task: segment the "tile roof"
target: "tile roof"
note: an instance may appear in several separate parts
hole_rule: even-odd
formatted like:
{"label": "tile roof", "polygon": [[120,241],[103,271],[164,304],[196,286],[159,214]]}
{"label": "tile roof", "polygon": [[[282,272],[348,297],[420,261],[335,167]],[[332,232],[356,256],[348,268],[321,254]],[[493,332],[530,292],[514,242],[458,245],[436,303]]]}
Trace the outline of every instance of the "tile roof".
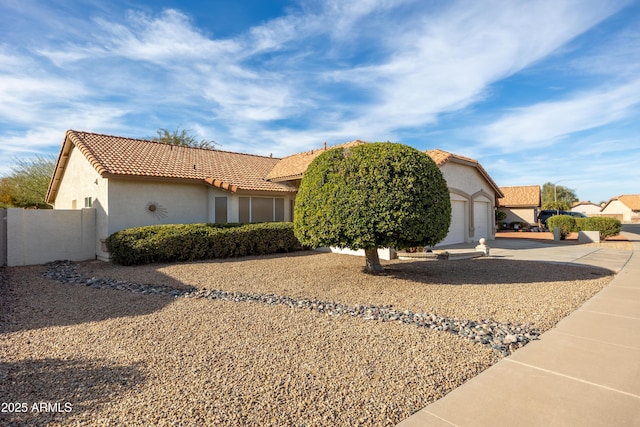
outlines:
{"label": "tile roof", "polygon": [[541,191],[539,185],[532,185],[528,186],[520,186],[500,187],[505,197],[499,199],[499,206],[508,207],[537,207],[541,206]]}
{"label": "tile roof", "polygon": [[621,195],[613,199],[617,199],[630,209],[634,211],[640,211],[640,194],[637,194],[633,195]]}
{"label": "tile roof", "polygon": [[463,164],[470,166],[476,167],[480,173],[494,189],[498,197],[502,197],[503,193],[484,168],[480,164],[477,160],[445,151],[440,149],[425,150],[425,153],[431,157],[439,168],[448,162],[453,162]]}
{"label": "tile roof", "polygon": [[588,201],[578,201],[580,202],[576,202],[571,205],[572,208],[580,206],[595,206],[599,208],[603,207],[602,206],[598,204]]}
{"label": "tile roof", "polygon": [[70,130],[66,134],[46,200],[54,201],[69,153],[74,145],[85,156],[99,174],[105,177],[139,177],[198,181],[234,192],[240,190],[280,192],[295,192],[296,188],[280,183],[270,182],[264,178],[280,160],[275,158],[216,150],[178,146],[145,140],[128,138]]}
{"label": "tile roof", "polygon": [[[313,159],[328,149],[366,144],[363,140],[357,140],[330,147],[324,147],[292,155],[281,159],[255,155],[171,145],[152,141],[70,130],[66,134],[47,195],[46,202],[53,203],[71,151],[74,146],[82,153],[100,175],[104,177],[151,178],[157,179],[197,181],[233,192],[242,191],[297,192],[296,188],[282,181],[300,179]],[[503,195],[499,188],[477,160],[440,150],[429,150],[425,152],[436,162],[439,168],[450,161],[475,167],[493,187],[499,197]]]}
{"label": "tile roof", "polygon": [[284,158],[279,161],[266,177],[266,179],[276,182],[288,180],[300,179],[310,164],[315,158],[328,149],[339,148],[345,148],[366,143],[366,142],[359,140],[349,142],[329,147],[323,146],[325,147],[291,155]]}

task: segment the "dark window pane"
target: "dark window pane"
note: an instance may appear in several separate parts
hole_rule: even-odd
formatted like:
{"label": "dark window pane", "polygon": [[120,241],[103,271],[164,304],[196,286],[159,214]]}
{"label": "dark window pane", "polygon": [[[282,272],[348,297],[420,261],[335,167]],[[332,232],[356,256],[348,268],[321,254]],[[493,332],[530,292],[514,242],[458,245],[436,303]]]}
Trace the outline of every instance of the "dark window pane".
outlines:
{"label": "dark window pane", "polygon": [[268,222],[273,221],[274,216],[273,209],[273,198],[255,198],[255,197],[251,199],[251,222]]}
{"label": "dark window pane", "polygon": [[227,212],[227,197],[215,197],[215,223],[228,223]]}
{"label": "dark window pane", "polygon": [[239,200],[239,222],[242,223],[249,223],[250,221],[250,198],[248,197],[240,197]]}
{"label": "dark window pane", "polygon": [[280,198],[276,198],[275,200],[274,198],[275,206],[275,216],[274,220],[279,222],[283,222],[284,220],[284,199]]}

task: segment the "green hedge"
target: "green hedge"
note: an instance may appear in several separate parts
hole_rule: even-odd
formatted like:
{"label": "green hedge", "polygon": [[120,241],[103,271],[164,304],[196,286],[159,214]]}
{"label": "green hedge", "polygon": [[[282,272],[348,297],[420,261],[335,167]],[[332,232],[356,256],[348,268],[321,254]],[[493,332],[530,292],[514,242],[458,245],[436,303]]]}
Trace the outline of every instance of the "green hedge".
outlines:
{"label": "green hedge", "polygon": [[562,239],[563,239],[570,233],[576,229],[576,222],[574,217],[567,215],[555,215],[547,218],[547,226],[549,230],[554,230],[557,226],[560,230],[560,234]]}
{"label": "green hedge", "polygon": [[189,224],[149,226],[126,229],[115,233],[107,238],[106,244],[114,262],[123,265],[134,265],[158,262],[189,261],[207,259],[269,254],[281,252],[289,252],[304,249],[294,235],[292,223],[272,223],[240,224]]}
{"label": "green hedge", "polygon": [[600,241],[604,240],[608,237],[614,236],[619,234],[621,230],[621,222],[615,218],[603,217],[589,217],[587,218],[576,218],[576,226],[574,231],[599,231],[600,235]]}

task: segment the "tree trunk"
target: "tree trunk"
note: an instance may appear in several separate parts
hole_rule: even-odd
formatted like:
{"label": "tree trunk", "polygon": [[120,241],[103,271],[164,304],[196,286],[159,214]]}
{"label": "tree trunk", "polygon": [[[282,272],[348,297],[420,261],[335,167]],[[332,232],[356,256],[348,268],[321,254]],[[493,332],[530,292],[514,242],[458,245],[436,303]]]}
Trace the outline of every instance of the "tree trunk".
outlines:
{"label": "tree trunk", "polygon": [[384,269],[380,263],[377,248],[365,248],[366,266],[365,271],[370,274],[378,274],[384,271]]}

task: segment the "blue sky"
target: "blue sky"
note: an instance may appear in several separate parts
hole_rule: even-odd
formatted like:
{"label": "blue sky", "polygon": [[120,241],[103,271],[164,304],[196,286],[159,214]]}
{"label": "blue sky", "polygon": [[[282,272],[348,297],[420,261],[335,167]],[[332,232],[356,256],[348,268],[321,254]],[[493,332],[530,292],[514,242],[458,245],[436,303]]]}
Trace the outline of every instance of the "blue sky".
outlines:
{"label": "blue sky", "polygon": [[562,0],[534,1],[356,0],[250,1],[116,0],[1,0],[0,5],[0,174],[7,174],[15,160],[57,154],[67,128],[130,137],[155,136],[157,128],[188,129],[198,137],[217,141],[223,150],[279,156],[356,139],[401,142],[422,150],[438,148],[477,159],[500,186],[543,184],[550,181],[574,189],[580,199],[599,202],[621,194],[640,194],[640,1]]}

